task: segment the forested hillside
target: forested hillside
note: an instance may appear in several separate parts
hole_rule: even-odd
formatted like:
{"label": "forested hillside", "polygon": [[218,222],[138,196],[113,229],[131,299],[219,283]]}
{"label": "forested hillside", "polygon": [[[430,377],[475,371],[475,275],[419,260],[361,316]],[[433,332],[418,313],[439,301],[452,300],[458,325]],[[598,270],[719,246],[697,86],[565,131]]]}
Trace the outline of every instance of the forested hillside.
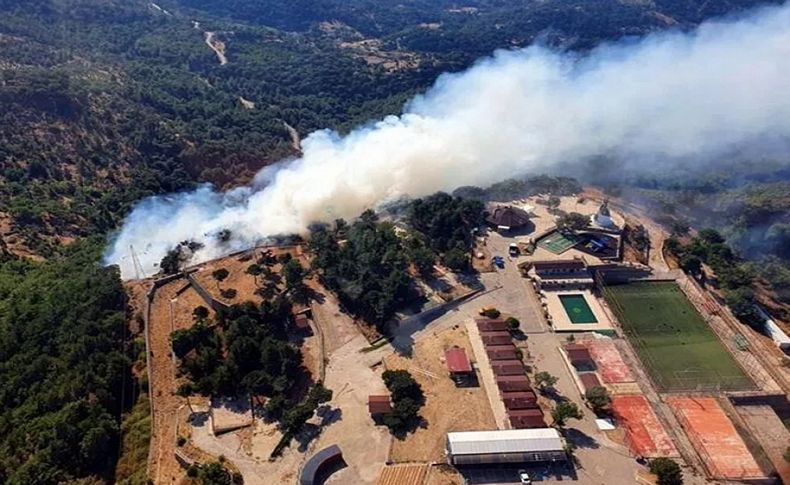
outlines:
{"label": "forested hillside", "polygon": [[114,464],[118,457],[120,414],[126,400],[133,399],[135,382],[131,374],[130,356],[133,350],[126,340],[125,295],[116,268],[100,268],[95,262],[101,247],[101,239],[75,244],[66,254],[47,263],[35,263],[14,259],[0,261],[0,483],[19,484],[55,484],[85,478],[111,479]]}
{"label": "forested hillside", "polygon": [[[748,8],[756,1],[718,0],[701,4],[676,0],[632,5],[611,0],[528,2],[524,1],[474,0],[462,4],[413,0],[394,4],[369,0],[233,0],[215,3],[202,0],[170,0],[154,3],[142,0],[0,0],[0,242],[14,253],[45,255],[75,237],[112,230],[135,201],[147,195],[184,189],[203,181],[229,186],[248,179],[263,165],[296,153],[293,127],[299,136],[324,127],[342,129],[388,113],[398,113],[404,101],[430,84],[442,72],[461,69],[497,48],[519,47],[538,40],[565,48],[584,49],[603,41],[669,27],[687,28],[712,15]],[[210,34],[213,47],[223,50],[228,63],[223,65],[206,40]]]}

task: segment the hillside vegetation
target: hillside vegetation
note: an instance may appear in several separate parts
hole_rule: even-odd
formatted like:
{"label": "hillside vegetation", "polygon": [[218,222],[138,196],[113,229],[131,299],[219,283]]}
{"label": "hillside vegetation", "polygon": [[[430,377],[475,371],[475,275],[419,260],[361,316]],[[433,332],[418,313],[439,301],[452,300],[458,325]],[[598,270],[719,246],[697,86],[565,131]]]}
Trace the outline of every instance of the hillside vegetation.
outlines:
{"label": "hillside vegetation", "polygon": [[[249,179],[260,167],[296,152],[289,126],[302,136],[321,128],[345,129],[384,114],[397,113],[408,98],[428,86],[441,72],[459,70],[495,49],[525,46],[537,40],[570,49],[587,49],[602,41],[669,27],[687,28],[710,16],[748,7],[758,2],[718,0],[699,5],[678,0],[631,4],[612,0],[527,2],[472,0],[461,7],[450,1],[411,0],[394,4],[368,0],[233,0],[222,2],[199,0],[168,0],[155,4],[142,0],[0,0],[0,238],[2,246],[18,254],[47,255],[57,246],[88,234],[105,233],[116,227],[135,201],[148,195],[186,189],[201,181],[230,186]],[[208,31],[224,46],[228,63],[222,66],[205,41]]]}
{"label": "hillside vegetation", "polygon": [[[248,180],[263,166],[299,152],[295,138],[326,127],[343,131],[374,118],[398,112],[408,98],[428,87],[441,72],[461,70],[495,49],[520,47],[538,41],[566,49],[588,49],[600,42],[667,28],[687,29],[708,17],[754,6],[755,0],[621,2],[614,0],[553,0],[541,1],[471,0],[460,5],[446,0],[226,0],[0,0],[0,484],[141,482],[144,453],[137,444],[147,440],[146,402],[135,390],[130,361],[141,352],[126,341],[126,301],[117,270],[98,266],[103,241],[141,197],[189,189],[205,181],[225,188]],[[412,266],[429,273],[436,260],[461,269],[467,262],[463,253],[477,206],[439,195],[411,214],[413,224],[423,229],[399,241],[391,224],[364,217],[349,227],[324,228],[315,269],[354,313],[381,325],[403,306],[410,281],[404,270]],[[241,385],[244,390],[279,395],[290,389],[283,377],[299,363],[280,335],[262,336],[256,316],[245,315],[241,308],[221,335],[215,330],[192,341],[185,367],[194,387],[209,393]],[[327,395],[319,386],[306,402],[279,401],[286,429],[297,429]],[[491,198],[521,190],[519,182],[501,184],[478,196]],[[448,231],[434,232],[432,214],[441,209]],[[207,40],[228,59],[223,66]],[[270,352],[273,359],[256,359]]]}

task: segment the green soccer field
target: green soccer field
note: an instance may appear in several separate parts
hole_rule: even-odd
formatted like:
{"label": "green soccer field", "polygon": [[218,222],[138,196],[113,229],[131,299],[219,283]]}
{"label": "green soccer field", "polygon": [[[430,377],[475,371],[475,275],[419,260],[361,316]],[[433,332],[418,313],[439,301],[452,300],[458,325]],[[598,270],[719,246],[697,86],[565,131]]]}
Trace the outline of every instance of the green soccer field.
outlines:
{"label": "green soccer field", "polygon": [[607,300],[657,386],[664,391],[677,391],[701,389],[744,390],[753,389],[754,385],[676,284],[672,282],[641,282],[607,287],[604,292]]}

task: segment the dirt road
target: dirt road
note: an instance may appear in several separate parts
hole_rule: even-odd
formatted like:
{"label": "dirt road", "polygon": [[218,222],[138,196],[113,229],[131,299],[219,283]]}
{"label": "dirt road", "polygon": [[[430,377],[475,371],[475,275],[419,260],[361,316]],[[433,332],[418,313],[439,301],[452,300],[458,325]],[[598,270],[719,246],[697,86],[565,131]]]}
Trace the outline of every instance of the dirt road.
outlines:
{"label": "dirt road", "polygon": [[227,64],[228,62],[225,52],[226,47],[224,42],[215,39],[217,34],[214,32],[204,32],[205,39],[205,43],[214,51],[218,58],[220,65],[223,66]]}
{"label": "dirt road", "polygon": [[150,387],[154,404],[149,474],[155,484],[176,482],[184,476],[184,471],[175,458],[175,451],[178,429],[178,413],[186,404],[186,400],[175,394],[178,384],[176,376],[176,366],[171,351],[170,335],[173,330],[190,327],[192,323],[192,311],[195,307],[206,304],[192,288],[182,292],[186,284],[186,280],[178,279],[163,286],[156,291],[151,307],[149,325],[149,353],[151,369]]}

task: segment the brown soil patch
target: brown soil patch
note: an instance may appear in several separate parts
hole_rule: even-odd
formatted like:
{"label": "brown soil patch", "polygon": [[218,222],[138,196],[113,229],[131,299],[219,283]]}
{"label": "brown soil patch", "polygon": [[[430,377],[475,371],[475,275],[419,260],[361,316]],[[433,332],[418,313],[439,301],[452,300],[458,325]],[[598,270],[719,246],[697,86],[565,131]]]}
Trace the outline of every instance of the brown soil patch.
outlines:
{"label": "brown soil patch", "polygon": [[424,389],[426,402],[420,413],[427,422],[427,428],[419,428],[402,440],[394,440],[390,459],[395,462],[424,461],[440,462],[444,460],[444,449],[447,432],[496,429],[496,425],[486,393],[482,387],[458,388],[449,376],[444,359],[445,350],[453,346],[464,347],[470,357],[473,353],[465,327],[458,327],[449,329],[425,338],[415,344],[411,358],[393,354],[386,357],[384,362],[387,369],[407,369]]}
{"label": "brown soil patch", "polygon": [[430,470],[430,465],[426,464],[397,464],[385,466],[382,470],[381,474],[376,485],[422,485],[425,481]]}
{"label": "brown soil patch", "polygon": [[[256,278],[246,273],[247,268],[256,262],[265,249],[269,249],[276,256],[288,253],[300,261],[303,267],[309,268],[309,261],[300,247],[289,247],[287,248],[264,248],[252,250],[239,255],[231,256],[211,261],[201,265],[194,275],[195,279],[214,297],[229,304],[241,303],[247,301],[259,303],[263,300],[255,292],[261,282],[261,277]],[[223,282],[217,282],[212,275],[213,271],[222,268],[228,270],[229,275]],[[219,292],[224,289],[233,289],[237,291],[237,295],[232,299],[223,298]],[[272,270],[279,274],[282,269],[280,263],[273,265]],[[280,288],[283,289],[284,281]]]}
{"label": "brown soil patch", "polygon": [[442,464],[433,466],[425,483],[425,485],[463,485],[465,482],[464,478],[451,466]]}
{"label": "brown soil patch", "polygon": [[[171,353],[170,333],[176,328],[187,328],[192,322],[184,319],[176,310],[194,304],[193,299],[189,294],[183,294],[174,302],[177,293],[187,282],[182,279],[178,279],[165,285],[157,290],[151,307],[149,327],[149,359],[152,379],[150,385],[154,404],[153,413],[153,425],[148,468],[150,476],[155,483],[172,483],[184,478],[184,471],[175,458],[176,442],[176,435],[178,431],[179,410],[187,401],[175,394],[178,384],[176,376],[176,365]],[[189,313],[191,318],[191,307]]]}

